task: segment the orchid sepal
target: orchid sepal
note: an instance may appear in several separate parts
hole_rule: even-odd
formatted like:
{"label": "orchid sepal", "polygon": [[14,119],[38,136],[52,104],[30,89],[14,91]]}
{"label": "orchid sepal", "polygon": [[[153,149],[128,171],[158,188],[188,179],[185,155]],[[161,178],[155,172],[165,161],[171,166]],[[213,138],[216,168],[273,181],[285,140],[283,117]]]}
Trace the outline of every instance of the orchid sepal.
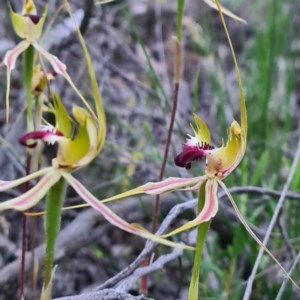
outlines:
{"label": "orchid sepal", "polygon": [[10,181],[5,181],[1,180],[0,183],[0,192],[2,192],[10,189],[20,185],[31,180],[44,175],[48,173],[54,168],[51,167],[47,167],[49,168],[45,168],[31,174],[23,177],[19,179]]}
{"label": "orchid sepal", "polygon": [[118,216],[105,205],[102,203],[95,197],[76,179],[70,174],[62,171],[62,175],[65,179],[73,188],[82,199],[84,200],[96,210],[100,212],[106,220],[115,226],[129,233],[148,239],[150,239],[158,243],[163,244],[167,246],[179,248],[192,250],[195,248],[179,243],[175,243],[171,241],[164,239],[159,236],[153,234],[145,229],[139,225],[135,224],[130,224]]}
{"label": "orchid sepal", "polygon": [[202,223],[206,222],[212,219],[216,214],[218,210],[218,201],[217,192],[218,184],[217,180],[212,179],[208,179],[204,184],[205,184],[205,201],[203,209],[201,211],[197,217],[193,220],[186,223],[182,226],[164,235],[161,236],[165,238],[166,238],[187,230],[197,226]]}
{"label": "orchid sepal", "polygon": [[175,190],[196,190],[200,184],[205,180],[205,176],[199,176],[201,177],[188,178],[174,177],[170,177],[162,181],[158,182],[150,182],[146,184],[125,192],[105,199],[101,200],[102,203],[106,203],[112,201],[118,200],[132,196],[142,194],[154,195],[167,193],[171,192]]}
{"label": "orchid sepal", "polygon": [[[113,201],[119,200],[133,196],[144,194],[150,195],[154,195],[168,193],[176,190],[181,191],[197,191],[203,182],[207,179],[206,176],[201,176],[199,177],[189,178],[171,177],[159,182],[150,182],[146,184],[130,190],[111,197],[100,200],[98,200],[102,203],[107,203]],[[82,204],[64,207],[62,210],[66,210],[91,206],[87,203]],[[43,212],[38,212],[33,214],[36,216],[45,214]]]}
{"label": "orchid sepal", "polygon": [[[11,72],[15,67],[16,61],[19,55],[22,53],[31,45],[35,48],[37,52],[41,54],[49,63],[52,67],[55,73],[60,75],[64,77],[73,89],[83,102],[89,111],[92,116],[96,121],[99,117],[103,118],[104,113],[103,108],[98,108],[99,111],[103,110],[103,114],[100,116],[96,116],[94,112],[86,100],[77,88],[71,78],[67,71],[67,68],[65,64],[61,62],[58,58],[42,48],[39,44],[35,42],[31,42],[27,40],[22,40],[16,47],[12,49],[7,51],[3,60],[3,64],[7,67],[6,75],[7,79],[6,98],[6,118],[8,122],[9,110],[9,99],[11,76]],[[103,122],[106,122],[101,120],[101,124],[104,129]],[[102,107],[102,103],[97,105]],[[101,143],[101,148],[103,145],[103,140]]]}
{"label": "orchid sepal", "polygon": [[92,115],[95,116],[94,112],[93,111],[90,107],[86,100],[82,95],[75,85],[67,71],[67,69],[66,65],[61,62],[58,58],[59,57],[55,56],[44,49],[37,43],[36,42],[32,44],[38,52],[49,62],[55,72],[65,78],[72,88],[81,99]]}
{"label": "orchid sepal", "polygon": [[74,18],[68,1],[65,1],[65,7],[68,12],[73,23],[81,45],[87,65],[87,69],[90,77],[91,83],[91,88],[94,100],[94,104],[96,109],[96,114],[95,118],[98,122],[98,138],[97,153],[100,152],[104,144],[106,136],[106,119],[102,99],[97,82],[96,75],[93,67],[91,58],[86,44],[84,39]]}
{"label": "orchid sepal", "polygon": [[14,209],[20,211],[24,211],[29,209],[38,203],[47,193],[51,187],[63,177],[73,188],[77,192],[80,197],[96,210],[100,212],[107,221],[120,229],[143,238],[152,240],[155,242],[168,246],[182,249],[193,250],[194,248],[181,243],[177,243],[167,240],[148,231],[138,224],[130,224],[118,216],[89,192],[82,184],[69,173],[64,170],[60,170],[52,167],[50,168],[46,168],[20,179],[9,182],[0,181],[0,190],[3,183],[5,187],[4,190],[14,187],[32,179],[43,175],[43,176],[36,185],[23,194],[6,201],[0,203],[0,211],[10,209]]}
{"label": "orchid sepal", "polygon": [[226,145],[222,145],[221,147],[213,149],[208,154],[206,158],[206,165],[205,172],[208,176],[213,177],[218,177],[218,179],[223,179],[233,171],[238,165],[242,159],[245,153],[246,147],[246,140],[242,133],[242,129],[237,121],[233,121],[230,126],[228,130],[228,136]]}
{"label": "orchid sepal", "polygon": [[11,76],[11,72],[15,67],[16,61],[19,55],[27,49],[30,45],[29,41],[24,40],[19,43],[16,47],[6,52],[5,56],[3,60],[3,64],[7,67],[6,74],[7,85],[6,88],[6,122],[8,122],[9,116],[9,98],[10,92]]}
{"label": "orchid sepal", "polygon": [[[220,6],[220,8],[223,14],[233,19],[234,20],[247,24],[247,21],[245,20],[233,13],[228,9],[222,6]],[[219,9],[217,4],[216,4],[214,0],[203,0],[207,5],[216,10],[218,10]]]}
{"label": "orchid sepal", "polygon": [[13,209],[21,211],[24,211],[32,207],[38,203],[47,193],[50,188],[62,177],[57,171],[52,168],[52,170],[47,172],[37,184],[26,192],[19,196],[6,201],[0,203],[0,210]]}

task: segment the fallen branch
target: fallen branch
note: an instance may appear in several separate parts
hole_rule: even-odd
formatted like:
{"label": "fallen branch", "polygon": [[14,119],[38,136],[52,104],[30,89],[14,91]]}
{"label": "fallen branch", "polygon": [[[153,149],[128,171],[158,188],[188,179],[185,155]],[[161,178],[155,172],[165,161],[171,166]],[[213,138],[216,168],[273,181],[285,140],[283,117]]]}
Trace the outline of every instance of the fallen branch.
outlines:
{"label": "fallen branch", "polygon": [[83,295],[71,296],[52,299],[55,300],[152,300],[152,299],[144,297],[145,296],[133,296],[127,293],[119,292],[115,290],[111,289],[106,289],[101,291],[89,293]]}
{"label": "fallen branch", "polygon": [[182,255],[183,251],[182,249],[174,249],[171,253],[164,255],[160,256],[157,260],[148,265],[144,267],[139,268],[134,271],[133,274],[128,277],[118,284],[116,290],[119,291],[127,291],[131,289],[141,277],[152,273],[163,268],[165,264],[176,259]]}

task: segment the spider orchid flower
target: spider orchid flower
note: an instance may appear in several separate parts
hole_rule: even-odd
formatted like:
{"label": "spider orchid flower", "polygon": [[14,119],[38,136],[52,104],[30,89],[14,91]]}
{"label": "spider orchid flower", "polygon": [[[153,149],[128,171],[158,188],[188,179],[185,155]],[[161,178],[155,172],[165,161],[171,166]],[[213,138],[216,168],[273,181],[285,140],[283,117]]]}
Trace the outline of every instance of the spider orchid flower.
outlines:
{"label": "spider orchid flower", "polygon": [[54,126],[47,124],[43,126],[38,130],[27,133],[18,140],[22,145],[33,148],[37,145],[37,141],[40,140],[47,144],[58,144],[57,155],[52,161],[52,166],[43,169],[17,180],[9,181],[0,181],[0,191],[4,191],[12,188],[30,180],[41,177],[37,184],[25,193],[15,198],[0,203],[0,210],[12,209],[24,211],[36,205],[47,193],[50,188],[62,177],[69,183],[82,199],[103,215],[103,217],[113,225],[127,232],[173,247],[188,248],[193,249],[182,244],[177,244],[152,234],[136,224],[130,224],[116,215],[113,211],[103,204],[86,189],[71,173],[83,167],[93,160],[101,150],[104,144],[105,130],[104,116],[100,103],[97,110],[99,113],[96,119],[91,115],[89,111],[78,106],[74,106],[72,110],[73,120],[68,114],[59,97],[54,94],[50,103],[46,111],[54,114],[56,122]]}
{"label": "spider orchid flower", "polygon": [[186,141],[183,145],[183,149],[181,153],[176,156],[174,161],[177,166],[190,169],[192,162],[197,161],[201,159],[205,159],[205,175],[189,178],[171,177],[159,182],[151,182],[131,190],[109,198],[102,200],[103,203],[139,194],[145,194],[154,195],[167,193],[177,190],[194,191],[198,191],[202,185],[205,185],[205,203],[203,208],[199,215],[193,220],[185,224],[179,228],[163,236],[167,237],[196,226],[213,218],[216,214],[218,210],[218,205],[217,190],[219,184],[223,189],[225,185],[222,180],[227,176],[238,166],[244,155],[246,148],[247,125],[246,114],[246,109],[243,96],[240,101],[241,105],[241,125],[236,121],[232,122],[228,130],[228,136],[227,143],[215,148],[211,144],[210,133],[204,121],[194,114],[195,127],[191,126],[195,135],[189,135]]}
{"label": "spider orchid flower", "polygon": [[66,65],[62,63],[59,59],[42,48],[37,42],[42,33],[43,27],[47,14],[47,7],[44,11],[42,15],[38,15],[33,0],[24,0],[22,12],[18,13],[14,12],[11,6],[9,6],[10,15],[13,27],[16,33],[22,40],[15,48],[7,51],[2,62],[7,68],[6,75],[7,79],[6,98],[6,119],[8,122],[9,114],[9,98],[10,90],[11,72],[15,68],[16,60],[28,47],[33,46],[37,52],[47,60],[53,69],[55,73],[63,76],[83,101],[86,105],[86,101],[74,84],[67,71]]}
{"label": "spider orchid flower", "polygon": [[[215,216],[218,210],[218,204],[217,191],[219,184],[229,196],[230,195],[225,185],[222,181],[227,176],[238,166],[244,155],[246,150],[247,134],[247,113],[241,78],[233,47],[230,39],[224,19],[222,20],[231,51],[237,75],[239,91],[240,113],[240,124],[234,120],[231,124],[228,130],[228,136],[226,144],[222,143],[220,147],[214,147],[211,143],[210,132],[204,121],[196,115],[194,115],[195,125],[191,127],[195,135],[188,135],[187,141],[183,145],[183,151],[175,157],[175,164],[181,167],[190,168],[193,162],[201,159],[205,159],[205,174],[201,176],[189,178],[175,177],[171,177],[159,182],[150,182],[138,187],[120,194],[104,199],[100,202],[104,203],[140,194],[154,195],[168,193],[177,190],[194,191],[198,191],[203,184],[205,187],[205,201],[203,209],[195,219],[185,224],[179,228],[160,237],[165,238],[185,230],[187,230],[211,219]],[[84,204],[64,208],[65,210],[74,208],[83,207],[89,204]],[[222,11],[220,5],[216,1],[218,11]]]}

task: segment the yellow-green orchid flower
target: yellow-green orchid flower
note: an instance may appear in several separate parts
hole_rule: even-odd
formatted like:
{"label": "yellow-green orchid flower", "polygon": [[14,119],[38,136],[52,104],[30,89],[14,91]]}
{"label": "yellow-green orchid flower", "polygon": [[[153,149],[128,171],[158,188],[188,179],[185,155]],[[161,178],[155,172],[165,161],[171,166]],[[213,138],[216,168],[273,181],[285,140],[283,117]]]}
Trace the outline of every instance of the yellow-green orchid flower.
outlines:
{"label": "yellow-green orchid flower", "polygon": [[47,12],[47,8],[42,15],[38,15],[33,0],[24,0],[23,5],[23,9],[21,13],[15,13],[9,5],[11,19],[15,32],[22,40],[16,47],[6,52],[2,63],[7,67],[6,107],[6,119],[8,122],[9,114],[9,102],[10,84],[11,72],[15,67],[16,61],[20,54],[24,52],[29,46],[33,46],[37,52],[49,62],[55,73],[63,76],[69,83],[75,91],[85,103],[85,100],[74,84],[66,69],[66,65],[62,63],[59,59],[42,48],[37,42],[41,35]]}
{"label": "yellow-green orchid flower", "polygon": [[151,182],[134,189],[101,201],[106,202],[119,199],[130,196],[140,194],[147,194],[151,195],[162,194],[178,190],[195,191],[199,190],[201,185],[205,185],[205,203],[203,208],[199,215],[193,220],[185,224],[179,228],[163,236],[167,237],[196,226],[213,218],[216,214],[218,210],[218,204],[217,191],[218,185],[225,186],[221,181],[234,170],[243,158],[246,148],[247,127],[245,102],[243,96],[240,101],[241,105],[241,125],[236,121],[232,122],[228,130],[228,134],[227,143],[216,148],[211,145],[210,137],[210,133],[204,121],[194,114],[195,126],[191,126],[195,135],[188,135],[187,141],[183,145],[183,151],[175,157],[175,164],[180,167],[190,168],[193,161],[205,159],[205,175],[197,177],[189,178],[171,177],[159,182]]}
{"label": "yellow-green orchid flower", "polygon": [[25,0],[23,3],[23,8],[20,14],[14,12],[9,4],[10,15],[13,27],[16,33],[20,38],[33,42],[38,39],[41,35],[43,27],[47,13],[47,10],[44,11],[43,15],[38,15],[34,2],[31,0]]}
{"label": "yellow-green orchid flower", "polygon": [[[91,90],[93,94],[95,113],[83,97],[87,110],[78,106],[74,106],[72,112],[74,120],[69,116],[58,95],[53,95],[52,99],[46,110],[52,112],[55,117],[55,126],[46,124],[39,129],[28,133],[19,139],[20,143],[28,147],[35,147],[37,139],[49,144],[57,143],[58,147],[57,151],[57,155],[52,161],[52,166],[45,168],[34,173],[19,179],[11,181],[0,181],[0,192],[10,189],[35,178],[42,177],[37,184],[25,193],[15,198],[0,203],[0,210],[13,209],[23,211],[32,207],[37,203],[46,195],[50,188],[62,178],[64,178],[82,198],[91,206],[102,214],[105,219],[115,226],[123,230],[147,239],[151,239],[159,243],[174,247],[189,249],[194,249],[185,245],[172,242],[155,235],[147,231],[138,225],[128,223],[119,217],[105,205],[103,204],[86,189],[71,173],[86,165],[98,155],[104,145],[106,134],[106,126],[105,115],[99,90],[95,74],[90,56],[84,40],[74,21],[76,31],[86,59],[87,67],[91,82]],[[72,17],[68,4],[67,9]]]}
{"label": "yellow-green orchid flower", "polygon": [[[39,130],[33,131],[26,134],[18,140],[21,144],[32,148],[36,146],[36,141],[41,140],[48,144],[52,144],[56,143],[58,146],[57,155],[52,161],[52,167],[48,167],[17,180],[9,181],[0,181],[0,191],[4,191],[41,176],[43,176],[35,186],[25,193],[15,198],[0,203],[0,210],[13,209],[24,211],[36,205],[47,193],[50,188],[62,177],[69,183],[82,199],[103,215],[110,223],[123,230],[136,235],[173,247],[188,248],[193,249],[182,244],[174,243],[150,233],[136,224],[130,224],[116,215],[107,206],[103,204],[95,197],[75,178],[70,174],[74,171],[86,165],[97,156],[103,146],[105,131],[105,126],[103,129],[103,120],[104,116],[101,112],[100,106],[98,108],[99,114],[96,119],[86,110],[78,106],[73,107],[72,111],[74,122],[70,117],[67,112],[60,99],[57,95],[53,95],[51,103],[46,111],[54,113],[56,122],[55,126],[49,125],[45,125]],[[76,134],[73,138],[74,127],[76,127]]]}
{"label": "yellow-green orchid flower", "polygon": [[[222,9],[217,1],[215,1],[216,8],[219,10],[232,55],[237,75],[239,91],[240,109],[240,124],[234,120],[231,124],[228,130],[228,135],[226,144],[222,143],[220,147],[215,147],[211,145],[210,132],[204,121],[196,115],[194,115],[195,126],[191,126],[195,135],[188,135],[187,141],[183,145],[183,151],[175,157],[175,164],[181,167],[190,168],[193,161],[201,159],[205,159],[205,174],[201,176],[191,178],[171,177],[159,182],[151,182],[131,190],[109,198],[102,200],[103,203],[139,194],[146,194],[153,195],[162,194],[178,190],[183,190],[192,191],[199,190],[202,185],[205,185],[205,200],[204,207],[196,218],[162,237],[167,237],[191,228],[210,220],[216,215],[218,208],[217,188],[219,184],[230,197],[231,196],[222,180],[232,172],[238,165],[242,159],[246,151],[247,133],[247,114],[245,101],[240,74],[234,51],[232,45],[222,13]],[[247,225],[241,217],[242,223]],[[214,3],[209,0],[204,1]]]}
{"label": "yellow-green orchid flower", "polygon": [[[201,185],[205,185],[206,195],[204,207],[198,216],[193,220],[164,236],[169,236],[196,226],[213,218],[217,212],[218,208],[217,189],[219,185],[227,190],[222,180],[232,172],[238,165],[242,159],[246,150],[247,130],[247,117],[246,106],[242,88],[242,84],[239,71],[234,52],[225,24],[224,25],[229,42],[233,57],[238,79],[240,104],[240,124],[236,121],[232,122],[228,130],[228,136],[226,144],[216,148],[211,145],[210,137],[210,133],[204,121],[194,114],[195,126],[192,128],[195,136],[189,135],[187,141],[183,146],[183,150],[175,159],[175,164],[181,167],[190,168],[193,161],[204,158],[206,159],[205,175],[197,177],[189,178],[171,177],[159,182],[151,182],[120,194],[100,201],[103,203],[124,198],[135,195],[142,194],[154,195],[167,193],[177,190],[199,190]],[[86,206],[86,204],[64,208],[66,209]]]}

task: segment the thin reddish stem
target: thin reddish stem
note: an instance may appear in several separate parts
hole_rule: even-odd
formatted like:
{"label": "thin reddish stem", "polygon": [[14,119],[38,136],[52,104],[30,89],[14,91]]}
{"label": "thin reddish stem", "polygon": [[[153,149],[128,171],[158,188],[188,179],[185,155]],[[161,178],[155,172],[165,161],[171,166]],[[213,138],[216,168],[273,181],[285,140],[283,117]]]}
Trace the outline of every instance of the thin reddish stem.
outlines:
{"label": "thin reddish stem", "polygon": [[[173,103],[170,122],[168,130],[167,140],[166,143],[164,153],[162,164],[160,169],[159,180],[160,182],[163,178],[169,153],[170,145],[175,122],[175,118],[177,110],[179,88],[180,86],[178,78],[176,78],[176,82],[174,84],[173,98]],[[152,210],[152,226],[151,230],[154,234],[157,229],[158,221],[158,217],[160,205],[160,194],[156,195],[155,203]],[[148,282],[148,276],[142,276],[140,283],[140,291],[143,295],[147,292]],[[144,260],[142,265],[145,266],[149,265],[150,261],[150,256]],[[174,73],[180,72],[179,69]],[[179,50],[179,56],[180,54],[180,48]]]}
{"label": "thin reddish stem", "polygon": [[[27,216],[26,216],[23,211],[22,216],[22,221],[21,236],[22,234],[21,241],[21,262],[19,278],[19,292],[20,300],[23,300],[24,298],[25,275],[25,257],[27,246],[27,238],[26,234],[27,224]],[[26,159],[26,175],[29,175],[30,171],[31,161],[31,153],[27,152]],[[28,191],[29,189],[29,182],[24,183],[24,192]]]}
{"label": "thin reddish stem", "polygon": [[23,212],[22,214],[22,225],[21,232],[22,236],[21,245],[21,263],[19,277],[19,294],[20,300],[24,299],[24,290],[25,272],[25,262],[26,244],[26,234],[27,218],[25,214]]}
{"label": "thin reddish stem", "polygon": [[[157,180],[161,181],[163,178],[165,170],[169,152],[173,130],[174,129],[175,119],[177,109],[178,101],[179,86],[179,82],[176,82],[174,85],[173,100],[173,104],[170,122],[168,130],[167,140],[166,142],[164,154],[162,164],[160,170],[159,179]],[[156,197],[155,203],[152,212],[152,230],[153,234],[156,231],[157,227],[157,222],[160,204],[160,196],[159,193]]]}

